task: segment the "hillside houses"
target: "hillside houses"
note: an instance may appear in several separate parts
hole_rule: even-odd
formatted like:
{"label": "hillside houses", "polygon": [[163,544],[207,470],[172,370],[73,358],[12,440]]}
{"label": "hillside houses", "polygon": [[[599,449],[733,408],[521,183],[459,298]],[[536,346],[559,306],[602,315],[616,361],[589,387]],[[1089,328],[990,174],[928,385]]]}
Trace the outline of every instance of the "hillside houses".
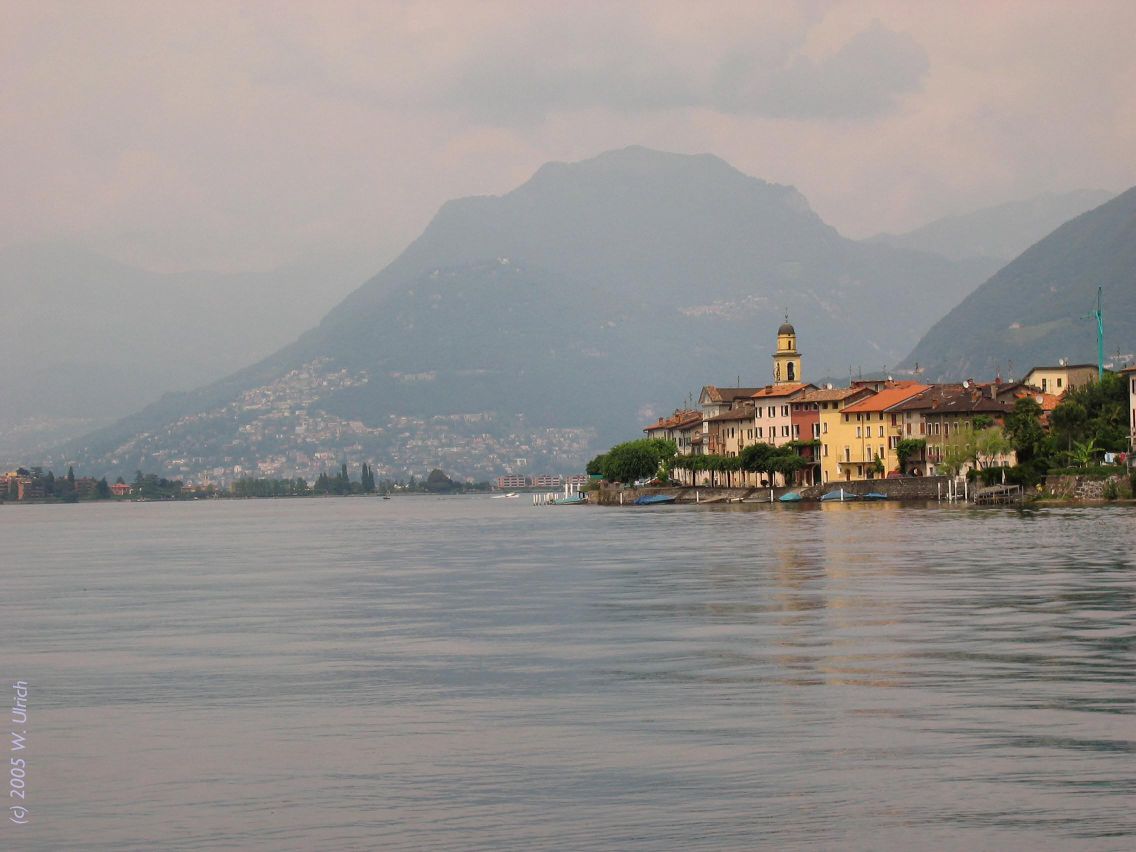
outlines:
{"label": "hillside houses", "polygon": [[[678,480],[693,484],[708,484],[713,478],[699,463],[682,463],[682,457],[703,455],[736,459],[754,443],[793,450],[804,460],[789,484],[752,472],[738,472],[731,480],[747,486],[774,484],[812,485],[889,477],[924,476],[961,473],[978,463],[985,467],[1015,464],[1014,454],[996,441],[989,441],[989,452],[980,456],[972,450],[977,435],[994,426],[1000,426],[1022,396],[1031,396],[1039,403],[1044,421],[1066,391],[1095,379],[1096,367],[1090,375],[1085,364],[1034,368],[1022,382],[993,381],[928,384],[913,380],[882,379],[850,382],[848,387],[819,386],[805,382],[795,328],[787,320],[778,328],[772,368],[773,382],[763,387],[703,387],[697,409],[681,409],[644,428],[647,437],[675,440],[680,459],[674,464]],[[1136,371],[1130,369],[1132,439],[1136,447]]]}

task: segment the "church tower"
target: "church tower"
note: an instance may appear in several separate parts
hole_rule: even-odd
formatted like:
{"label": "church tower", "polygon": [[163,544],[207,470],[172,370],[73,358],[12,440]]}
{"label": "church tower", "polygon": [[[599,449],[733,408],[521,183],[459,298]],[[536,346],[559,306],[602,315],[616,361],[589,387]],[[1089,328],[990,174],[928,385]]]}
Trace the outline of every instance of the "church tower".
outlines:
{"label": "church tower", "polygon": [[779,328],[777,334],[777,351],[773,354],[774,368],[774,383],[778,385],[801,383],[801,356],[797,349],[796,335],[794,327],[788,322],[788,317],[786,313],[785,321]]}

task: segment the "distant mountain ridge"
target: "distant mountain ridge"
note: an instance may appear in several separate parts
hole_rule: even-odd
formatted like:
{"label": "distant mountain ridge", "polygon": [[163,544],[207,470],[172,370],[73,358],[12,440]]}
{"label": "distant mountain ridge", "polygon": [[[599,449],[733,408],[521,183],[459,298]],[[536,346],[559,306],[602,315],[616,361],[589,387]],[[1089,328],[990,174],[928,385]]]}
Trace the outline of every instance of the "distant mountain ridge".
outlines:
{"label": "distant mountain ridge", "polygon": [[[241,444],[239,430],[266,431],[240,420],[236,399],[270,397],[284,375],[326,371],[328,391],[299,392],[279,406],[324,428],[329,422],[357,424],[351,452],[402,458],[398,439],[390,435],[399,417],[440,418],[525,417],[528,438],[517,437],[515,453],[538,455],[540,428],[594,429],[597,447],[637,431],[642,421],[674,406],[703,384],[766,383],[775,331],[787,310],[799,330],[806,377],[895,364],[931,324],[994,270],[991,261],[954,262],[931,254],[847,240],[820,219],[798,191],[745,175],[715,156],[670,154],[632,146],[577,163],[549,163],[511,193],[450,201],[402,255],[349,296],[316,326],[264,361],[191,393],[174,395],[70,447],[68,452],[99,464],[150,468],[171,458],[203,458],[206,466],[218,456],[194,431],[206,411],[216,441]],[[446,472],[478,474],[499,470],[500,461],[485,455],[450,463]],[[285,459],[311,455],[274,436],[272,454]],[[247,460],[267,451],[263,444],[227,454]],[[273,435],[305,427],[283,419]],[[447,452],[446,438],[422,454]]]}
{"label": "distant mountain ridge", "polygon": [[1078,190],[1073,192],[1044,194],[1030,199],[1006,203],[960,215],[942,218],[903,234],[880,234],[869,241],[936,254],[958,261],[970,258],[986,257],[1007,263],[1067,221],[1110,200],[1115,194],[1102,190]]}
{"label": "distant mountain ridge", "polygon": [[313,323],[348,290],[338,277],[313,264],[298,263],[267,272],[230,274],[212,272],[160,273],[132,267],[75,245],[59,242],[12,245],[0,251],[0,298],[6,322],[0,345],[0,453],[16,455],[66,430],[117,419],[175,389],[194,388],[275,351]]}
{"label": "distant mountain ridge", "polygon": [[1032,366],[1066,358],[1073,362],[1096,363],[1096,324],[1085,317],[1095,306],[1098,285],[1103,288],[1106,358],[1118,349],[1126,355],[1136,349],[1136,186],[1104,204],[1065,223],[998,272],[939,321],[916,346],[900,367],[913,370],[917,363],[925,378],[972,376],[980,379],[1013,372],[1018,378]]}

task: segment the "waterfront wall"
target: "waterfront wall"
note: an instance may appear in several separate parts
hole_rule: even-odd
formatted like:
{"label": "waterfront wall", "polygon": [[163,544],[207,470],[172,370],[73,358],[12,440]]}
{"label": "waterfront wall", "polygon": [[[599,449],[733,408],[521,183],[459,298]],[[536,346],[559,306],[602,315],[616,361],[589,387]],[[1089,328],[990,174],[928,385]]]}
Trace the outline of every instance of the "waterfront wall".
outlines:
{"label": "waterfront wall", "polygon": [[[747,502],[768,502],[771,488],[718,488],[681,486],[628,488],[617,483],[602,482],[597,491],[590,492],[589,499],[601,505],[615,506],[632,504],[638,496],[662,494],[676,497],[676,503],[713,503],[743,500]],[[910,477],[901,479],[876,479],[824,484],[806,488],[786,487],[772,489],[774,500],[791,491],[799,491],[805,500],[818,500],[823,494],[842,487],[846,493],[862,495],[871,492],[882,493],[895,500],[935,500],[941,491],[945,496],[947,488],[947,477]]]}

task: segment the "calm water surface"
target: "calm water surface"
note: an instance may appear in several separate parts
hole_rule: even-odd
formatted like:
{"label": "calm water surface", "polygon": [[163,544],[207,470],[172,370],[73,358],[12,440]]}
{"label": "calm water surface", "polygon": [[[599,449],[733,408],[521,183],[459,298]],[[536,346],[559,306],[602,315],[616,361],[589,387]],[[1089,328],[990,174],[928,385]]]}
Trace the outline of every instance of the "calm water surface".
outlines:
{"label": "calm water surface", "polygon": [[486,498],[355,499],[20,507],[0,508],[0,672],[8,708],[15,679],[30,683],[26,785],[31,824],[0,826],[0,849],[1070,849],[1136,848],[1136,509],[1128,507],[1015,511],[884,505],[627,509],[545,508]]}

